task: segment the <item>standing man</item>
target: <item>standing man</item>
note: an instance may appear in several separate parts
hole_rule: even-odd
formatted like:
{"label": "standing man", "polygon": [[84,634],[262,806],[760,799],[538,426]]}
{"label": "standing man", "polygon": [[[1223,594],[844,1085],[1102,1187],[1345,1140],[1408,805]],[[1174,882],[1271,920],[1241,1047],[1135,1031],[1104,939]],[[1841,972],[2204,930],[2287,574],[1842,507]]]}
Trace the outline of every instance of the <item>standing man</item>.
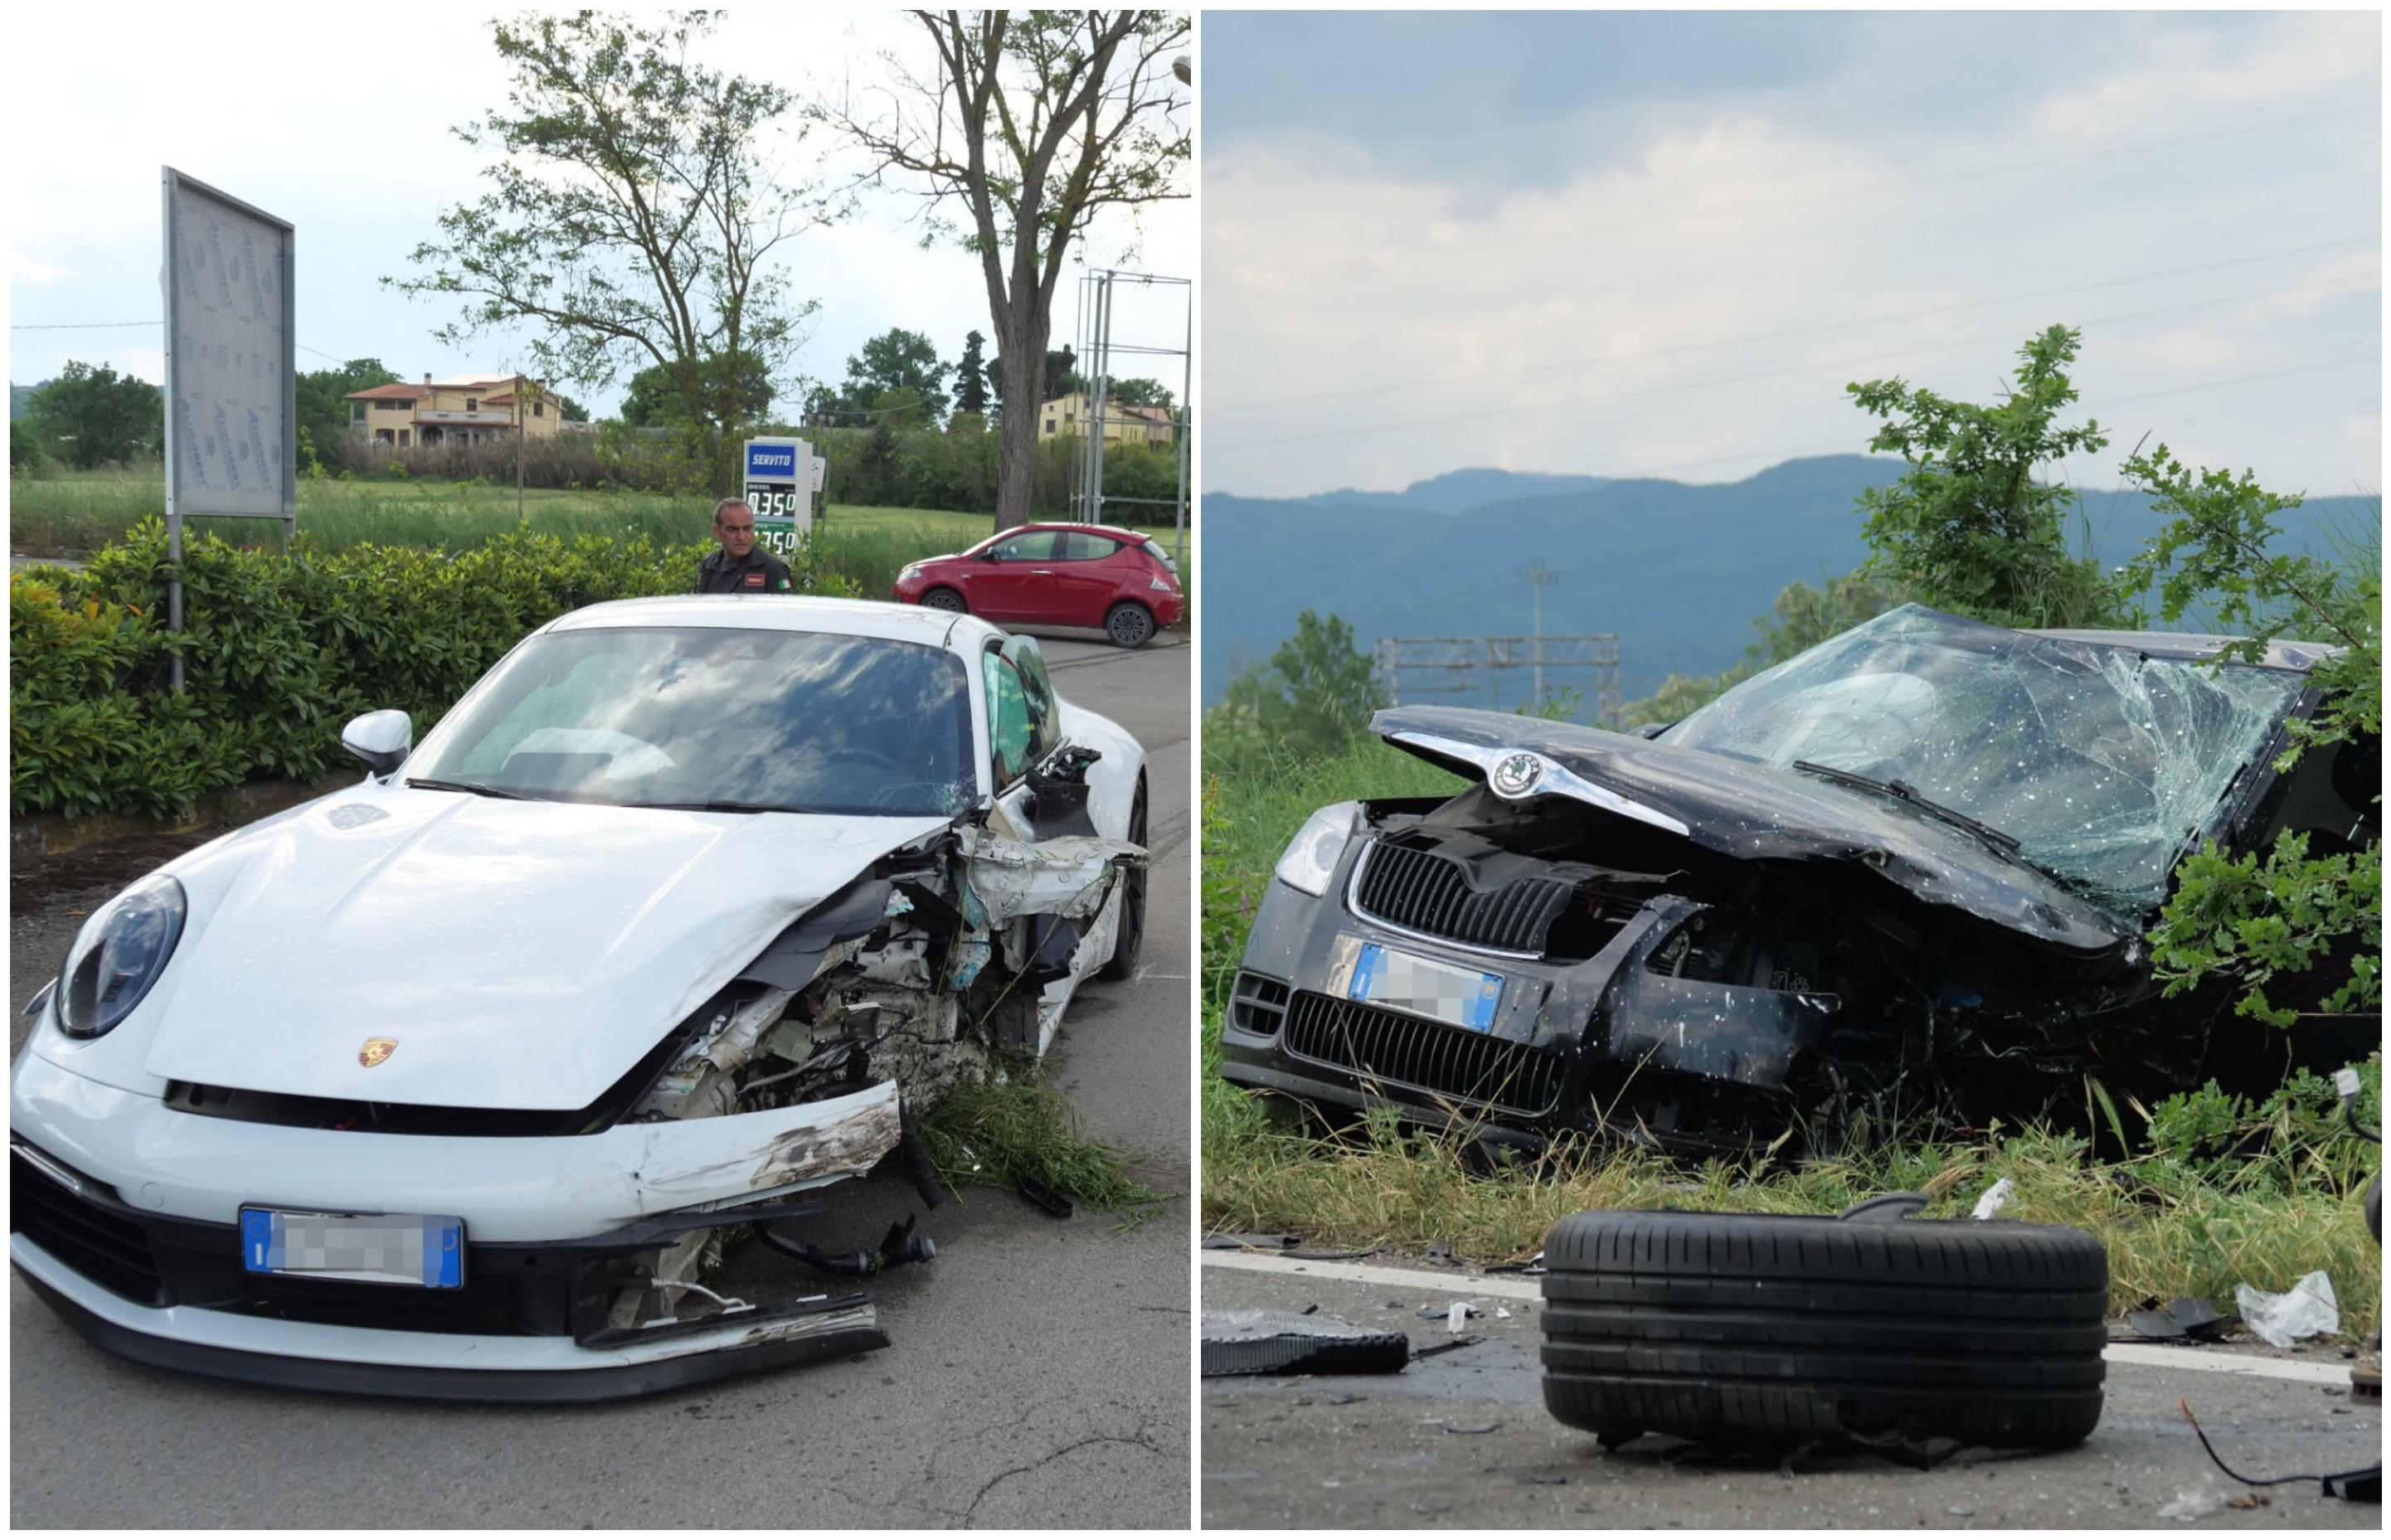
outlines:
{"label": "standing man", "polygon": [[714,512],[713,532],[721,549],[701,561],[695,591],[702,594],[777,592],[785,594],[794,590],[789,566],[770,551],[758,546],[752,508],[744,499],[733,496],[718,502]]}

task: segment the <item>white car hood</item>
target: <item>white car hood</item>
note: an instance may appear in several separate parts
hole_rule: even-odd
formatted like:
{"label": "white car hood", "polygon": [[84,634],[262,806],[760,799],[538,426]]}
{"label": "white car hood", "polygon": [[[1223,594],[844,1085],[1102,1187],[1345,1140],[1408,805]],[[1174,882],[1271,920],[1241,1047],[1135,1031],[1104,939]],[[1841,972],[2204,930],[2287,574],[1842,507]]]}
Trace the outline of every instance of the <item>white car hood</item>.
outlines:
{"label": "white car hood", "polygon": [[[943,818],[690,813],[363,787],[208,849],[182,875],[193,901],[190,925],[170,966],[146,1066],[162,1079],[310,1096],[460,1106],[563,1110],[588,1106],[784,927],[890,850],[945,826]],[[373,1036],[397,1044],[375,1068],[361,1064],[361,1048]]]}

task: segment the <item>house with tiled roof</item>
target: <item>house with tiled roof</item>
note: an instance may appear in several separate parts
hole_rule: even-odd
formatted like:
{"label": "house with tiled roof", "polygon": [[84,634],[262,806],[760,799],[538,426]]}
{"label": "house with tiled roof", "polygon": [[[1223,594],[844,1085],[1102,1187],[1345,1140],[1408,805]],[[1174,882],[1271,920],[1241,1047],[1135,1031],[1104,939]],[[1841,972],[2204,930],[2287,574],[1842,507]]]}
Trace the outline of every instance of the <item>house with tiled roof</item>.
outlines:
{"label": "house with tiled roof", "polygon": [[472,374],[436,381],[427,373],[420,383],[398,382],[350,393],[349,430],[380,444],[399,447],[476,441],[523,432],[536,438],[552,435],[562,429],[562,401],[546,387],[515,375]]}

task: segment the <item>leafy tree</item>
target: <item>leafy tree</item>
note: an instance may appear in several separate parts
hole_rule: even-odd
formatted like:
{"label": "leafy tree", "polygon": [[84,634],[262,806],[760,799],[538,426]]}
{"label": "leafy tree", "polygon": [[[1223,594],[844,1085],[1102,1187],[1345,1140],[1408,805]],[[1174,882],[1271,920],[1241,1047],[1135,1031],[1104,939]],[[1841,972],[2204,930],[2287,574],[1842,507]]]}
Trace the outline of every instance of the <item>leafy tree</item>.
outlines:
{"label": "leafy tree", "polygon": [[762,162],[758,147],[792,102],[780,85],[716,71],[691,60],[691,45],[714,25],[706,13],[636,18],[583,12],[530,12],[491,23],[497,52],[512,75],[507,104],[455,132],[485,158],[483,196],[442,212],[439,237],[416,247],[413,278],[384,279],[408,294],[458,297],[464,313],[438,334],[452,343],[493,328],[530,328],[533,374],[604,386],[627,365],[660,367],[681,400],[712,484],[730,483],[730,439],[745,412],[743,370],[710,367],[716,359],[757,357],[776,375],[802,340],[815,304],[794,300],[770,253],[831,211],[806,188],[782,188]]}
{"label": "leafy tree", "polygon": [[[2306,754],[2332,754],[2350,764],[2349,782],[2371,789],[2379,809],[2382,661],[2379,533],[2360,540],[2342,560],[2273,551],[2277,516],[2301,500],[2268,492],[2247,472],[2191,471],[2162,446],[2126,460],[2123,473],[2169,521],[2126,570],[2137,587],[2157,586],[2165,620],[2173,625],[2197,604],[2241,637],[2221,656],[2256,662],[2271,641],[2287,637],[2327,642],[2340,649],[2308,674],[2325,698],[2309,721],[2293,723],[2276,768],[2287,771]],[[2311,1014],[2380,1013],[2382,912],[2380,834],[2357,846],[2338,837],[2294,832],[2281,835],[2270,850],[2229,858],[2212,841],[2180,865],[2177,886],[2151,935],[2153,966],[2171,995],[2220,977],[2239,985],[2238,1012],[2287,1028]],[[2301,999],[2285,996],[2283,987],[2330,963],[2339,979],[2320,994],[2304,982]]]}
{"label": "leafy tree", "polygon": [[955,368],[955,382],[953,393],[954,410],[958,415],[969,414],[985,420],[990,397],[988,366],[983,356],[985,338],[976,329],[968,333],[962,356]]}
{"label": "leafy tree", "polygon": [[293,384],[299,429],[318,454],[328,455],[349,427],[351,403],[344,398],[354,392],[399,382],[400,377],[377,358],[353,358],[336,368],[298,372]]}
{"label": "leafy tree", "polygon": [[892,431],[928,425],[936,408],[936,397],[929,397],[911,387],[898,386],[881,391],[872,398],[871,413],[875,432],[884,427]]}
{"label": "leafy tree", "polygon": [[1325,751],[1334,749],[1366,729],[1371,714],[1388,703],[1371,657],[1355,648],[1351,625],[1333,614],[1325,619],[1308,608],[1299,615],[1296,632],[1275,649],[1268,666],[1248,670],[1232,680],[1222,703],[1232,717],[1248,717],[1266,741],[1285,746]]}
{"label": "leafy tree", "polygon": [[939,360],[933,343],[924,334],[901,329],[893,329],[868,341],[847,361],[847,377],[840,395],[846,402],[875,406],[890,392],[900,392],[911,400],[906,421],[937,421],[943,414],[949,369]]}
{"label": "leafy tree", "polygon": [[69,361],[58,376],[35,389],[28,402],[26,424],[46,451],[77,470],[158,458],[163,435],[162,394],[159,387],[136,377],[118,374],[112,368]]}
{"label": "leafy tree", "polygon": [[570,395],[560,392],[559,396],[562,420],[566,421],[586,422],[591,421],[588,408]]}
{"label": "leafy tree", "polygon": [[1904,456],[1911,468],[1897,483],[1861,494],[1872,576],[1898,582],[1932,607],[2017,627],[2116,627],[2140,623],[2132,590],[2105,574],[2096,559],[2070,554],[2066,522],[2081,502],[2074,489],[2037,480],[2036,469],[2074,453],[2100,450],[2109,442],[2094,421],[2062,428],[2054,420],[2079,398],[2065,371],[2078,352],[2079,331],[2055,326],[2032,338],[2020,349],[2021,369],[2006,397],[1991,407],[1956,401],[1895,378],[1846,386],[1860,408],[1883,421],[1869,448]]}
{"label": "leafy tree", "polygon": [[[874,183],[892,171],[922,179],[931,203],[959,205],[968,216],[961,242],[980,258],[997,352],[1006,369],[999,398],[1021,407],[1040,385],[1039,362],[1047,353],[1053,295],[1072,248],[1100,210],[1186,196],[1192,136],[1175,115],[1185,96],[1170,78],[1170,57],[1191,34],[1187,15],[1155,11],[1008,11],[915,13],[934,48],[937,65],[926,78],[898,68],[897,99],[885,115],[866,119],[847,103],[812,108],[814,117],[836,125],[872,158]],[[1037,413],[1017,408],[1002,414],[997,527],[1015,526],[1030,515],[1037,453]]]}
{"label": "leafy tree", "polygon": [[[749,350],[742,356],[735,382],[725,380],[730,361],[727,355],[708,358],[702,371],[701,401],[707,403],[733,402],[735,415],[721,426],[730,430],[762,421],[775,395],[768,364],[762,356]],[[684,425],[691,423],[690,398],[681,391],[674,368],[665,365],[652,365],[631,376],[621,419],[632,427]]]}
{"label": "leafy tree", "polygon": [[1113,381],[1109,394],[1113,399],[1126,405],[1157,407],[1169,410],[1176,409],[1173,393],[1157,382],[1147,378]]}

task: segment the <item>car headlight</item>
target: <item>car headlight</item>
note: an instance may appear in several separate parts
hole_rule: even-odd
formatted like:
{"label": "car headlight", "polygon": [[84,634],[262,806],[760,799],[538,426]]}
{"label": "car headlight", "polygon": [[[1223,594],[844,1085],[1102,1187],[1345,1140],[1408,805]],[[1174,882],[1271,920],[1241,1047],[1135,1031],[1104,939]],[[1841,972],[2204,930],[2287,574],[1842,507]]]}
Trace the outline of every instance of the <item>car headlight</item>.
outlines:
{"label": "car headlight", "polygon": [[71,1036],[89,1039],[104,1034],[129,1015],[156,982],[179,939],[187,910],[186,892],[174,878],[159,873],[131,886],[101,909],[81,931],[69,953],[56,1001],[59,1027]]}
{"label": "car headlight", "polygon": [[897,579],[900,584],[913,579],[921,576],[922,568],[917,564],[905,566],[900,572]]}
{"label": "car headlight", "polygon": [[1274,869],[1277,879],[1315,897],[1325,894],[1351,833],[1359,803],[1346,802],[1320,809],[1311,816],[1286,849]]}

